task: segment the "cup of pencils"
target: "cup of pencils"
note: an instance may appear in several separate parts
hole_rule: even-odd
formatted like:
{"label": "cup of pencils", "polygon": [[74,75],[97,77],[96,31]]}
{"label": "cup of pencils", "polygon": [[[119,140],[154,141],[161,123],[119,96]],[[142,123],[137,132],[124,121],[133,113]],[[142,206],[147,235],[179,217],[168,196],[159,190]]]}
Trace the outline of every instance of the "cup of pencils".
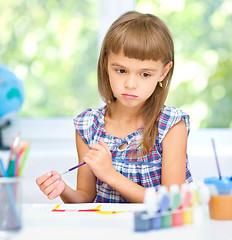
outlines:
{"label": "cup of pencils", "polygon": [[16,231],[21,229],[21,195],[20,197],[21,191],[20,186],[21,186],[20,182],[20,178],[12,177],[6,178],[1,176],[0,181],[0,203],[1,201],[0,208],[0,231]]}
{"label": "cup of pencils", "polygon": [[21,178],[22,174],[28,154],[30,146],[28,142],[22,141],[20,139],[20,133],[15,138],[11,145],[8,163],[5,165],[0,156],[0,231],[15,231],[20,230],[22,226],[21,215]]}

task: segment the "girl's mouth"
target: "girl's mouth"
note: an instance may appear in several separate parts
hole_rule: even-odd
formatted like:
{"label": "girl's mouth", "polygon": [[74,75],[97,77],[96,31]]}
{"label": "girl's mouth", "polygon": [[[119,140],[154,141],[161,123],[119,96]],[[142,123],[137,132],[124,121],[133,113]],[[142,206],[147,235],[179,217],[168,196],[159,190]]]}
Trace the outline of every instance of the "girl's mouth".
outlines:
{"label": "girl's mouth", "polygon": [[134,99],[138,97],[138,96],[131,94],[122,94],[123,97],[129,99]]}

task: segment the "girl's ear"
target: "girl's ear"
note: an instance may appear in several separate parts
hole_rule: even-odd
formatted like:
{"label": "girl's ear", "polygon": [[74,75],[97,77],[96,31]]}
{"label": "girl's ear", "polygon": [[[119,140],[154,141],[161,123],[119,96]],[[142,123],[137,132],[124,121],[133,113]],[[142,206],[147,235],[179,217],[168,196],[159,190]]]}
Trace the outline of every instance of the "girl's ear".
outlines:
{"label": "girl's ear", "polygon": [[173,62],[171,61],[169,61],[166,65],[162,71],[161,75],[160,76],[160,81],[161,81],[165,78],[169,71],[172,67],[173,66]]}

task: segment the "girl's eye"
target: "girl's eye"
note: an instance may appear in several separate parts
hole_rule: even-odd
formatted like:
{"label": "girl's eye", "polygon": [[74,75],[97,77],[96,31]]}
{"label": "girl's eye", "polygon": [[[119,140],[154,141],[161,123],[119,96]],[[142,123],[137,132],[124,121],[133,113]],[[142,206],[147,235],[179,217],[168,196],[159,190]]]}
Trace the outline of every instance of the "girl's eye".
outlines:
{"label": "girl's eye", "polygon": [[146,73],[141,73],[141,77],[142,76],[146,78],[152,76],[150,74]]}
{"label": "girl's eye", "polygon": [[117,69],[115,70],[119,73],[126,73],[126,70],[122,69]]}

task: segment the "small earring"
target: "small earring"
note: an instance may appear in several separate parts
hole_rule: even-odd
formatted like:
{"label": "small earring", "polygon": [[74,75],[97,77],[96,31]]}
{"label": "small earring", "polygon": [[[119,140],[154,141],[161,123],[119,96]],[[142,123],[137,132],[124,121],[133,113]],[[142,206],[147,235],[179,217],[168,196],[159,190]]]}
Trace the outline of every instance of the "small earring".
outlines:
{"label": "small earring", "polygon": [[162,86],[162,82],[159,82],[159,85],[162,89],[163,84]]}

